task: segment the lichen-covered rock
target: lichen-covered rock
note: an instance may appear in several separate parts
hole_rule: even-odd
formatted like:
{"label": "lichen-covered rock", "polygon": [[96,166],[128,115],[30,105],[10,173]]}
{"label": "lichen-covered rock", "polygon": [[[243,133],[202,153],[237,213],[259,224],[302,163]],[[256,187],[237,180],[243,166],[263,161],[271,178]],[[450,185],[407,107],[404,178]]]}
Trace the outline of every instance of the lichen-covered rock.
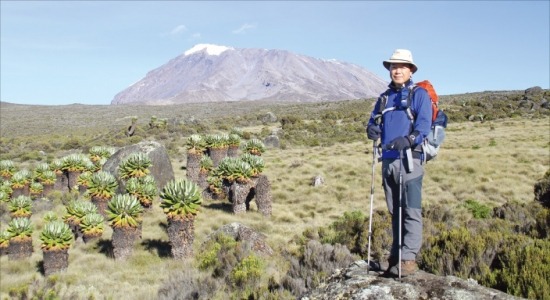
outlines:
{"label": "lichen-covered rock", "polygon": [[366,261],[357,261],[345,269],[335,272],[326,283],[302,296],[300,300],[336,300],[343,299],[366,300],[442,299],[449,300],[493,300],[497,299],[506,300],[522,299],[497,290],[488,288],[480,285],[474,280],[465,280],[452,276],[439,276],[421,271],[419,271],[413,275],[399,279],[383,277],[377,272],[373,271],[368,272]]}

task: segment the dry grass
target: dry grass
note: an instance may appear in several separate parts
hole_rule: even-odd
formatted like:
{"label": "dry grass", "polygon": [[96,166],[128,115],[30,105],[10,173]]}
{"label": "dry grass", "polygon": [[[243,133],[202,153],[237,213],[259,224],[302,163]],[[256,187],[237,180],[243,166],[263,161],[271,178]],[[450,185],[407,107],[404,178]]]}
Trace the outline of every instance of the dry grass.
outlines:
{"label": "dry grass", "polygon": [[[289,147],[285,149],[269,149],[264,155],[266,166],[265,173],[271,181],[273,198],[273,216],[265,218],[252,207],[252,211],[242,215],[233,215],[228,201],[206,200],[195,224],[196,228],[195,252],[211,232],[228,223],[240,222],[265,234],[270,245],[277,251],[293,248],[292,238],[310,227],[326,226],[345,212],[356,210],[368,211],[371,181],[372,145],[368,140],[349,144],[339,144],[328,147]],[[446,141],[438,159],[427,164],[424,185],[424,204],[440,203],[454,207],[470,199],[494,206],[513,200],[526,203],[533,201],[533,186],[550,166],[550,154],[549,118],[541,119],[513,119],[480,123],[466,123],[450,124]],[[75,245],[70,251],[69,269],[49,280],[58,282],[60,298],[127,299],[155,299],[158,288],[177,270],[194,268],[192,260],[174,261],[165,250],[168,240],[164,227],[167,221],[157,203],[153,210],[145,213],[142,243],[136,246],[134,254],[128,261],[119,262],[107,257],[104,249],[112,233],[108,228],[99,243]],[[9,298],[10,291],[17,291],[35,281],[45,287],[46,281],[40,273],[38,267],[42,259],[38,237],[39,233],[37,229],[33,235],[35,252],[28,261],[10,261],[4,256],[0,258],[0,299]],[[375,181],[375,208],[385,209],[380,177],[380,164],[377,163]],[[171,157],[176,178],[184,178],[185,157]],[[312,187],[312,178],[320,174],[325,180],[324,186]],[[40,228],[44,211],[32,217],[33,222]],[[2,134],[11,127],[2,124]],[[132,115],[134,107],[126,107]]]}

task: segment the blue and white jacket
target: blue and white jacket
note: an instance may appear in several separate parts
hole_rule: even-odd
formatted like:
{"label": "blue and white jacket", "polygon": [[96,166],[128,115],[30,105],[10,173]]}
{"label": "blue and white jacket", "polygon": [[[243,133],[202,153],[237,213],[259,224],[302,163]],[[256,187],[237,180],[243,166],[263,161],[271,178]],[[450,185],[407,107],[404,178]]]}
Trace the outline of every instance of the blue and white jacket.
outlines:
{"label": "blue and white jacket", "polygon": [[407,104],[408,94],[411,90],[413,83],[410,79],[403,88],[397,88],[391,83],[388,90],[379,97],[369,120],[369,125],[375,124],[375,118],[380,112],[381,99],[386,95],[387,99],[385,109],[394,107],[396,109],[386,111],[382,114],[380,127],[381,129],[382,159],[392,159],[399,158],[399,152],[396,150],[389,150],[384,147],[389,144],[396,138],[401,136],[408,137],[414,132],[415,137],[411,148],[414,149],[423,142],[426,137],[430,132],[432,123],[432,110],[430,97],[425,89],[418,87],[415,89],[411,99],[410,110],[415,118],[411,121],[407,113]]}

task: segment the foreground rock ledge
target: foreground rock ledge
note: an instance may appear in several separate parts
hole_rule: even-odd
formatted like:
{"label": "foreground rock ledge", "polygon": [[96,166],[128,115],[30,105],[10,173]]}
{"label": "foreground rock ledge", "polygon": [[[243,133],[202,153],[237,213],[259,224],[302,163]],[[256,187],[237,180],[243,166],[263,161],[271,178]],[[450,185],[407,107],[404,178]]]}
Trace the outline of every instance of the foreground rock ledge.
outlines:
{"label": "foreground rock ledge", "polygon": [[345,269],[336,272],[322,285],[303,296],[300,300],[336,300],[341,299],[368,300],[430,299],[453,300],[493,300],[502,299],[506,300],[523,299],[509,295],[500,291],[479,285],[475,280],[465,280],[452,276],[439,276],[421,271],[411,276],[400,279],[381,277],[379,272],[372,271],[367,274],[367,265],[365,261],[357,261]]}

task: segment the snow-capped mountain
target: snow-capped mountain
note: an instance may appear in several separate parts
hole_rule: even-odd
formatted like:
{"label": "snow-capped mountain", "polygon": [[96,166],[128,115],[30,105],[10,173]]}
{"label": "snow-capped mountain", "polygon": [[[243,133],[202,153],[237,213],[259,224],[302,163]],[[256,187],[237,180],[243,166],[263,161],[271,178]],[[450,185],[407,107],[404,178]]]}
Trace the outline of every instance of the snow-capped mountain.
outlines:
{"label": "snow-capped mountain", "polygon": [[161,66],[147,73],[145,77],[116,95],[110,104],[144,104],[159,105],[201,102],[252,100],[289,101],[332,101],[376,97],[386,89],[387,82],[365,69],[356,65],[336,60],[322,60],[281,50],[272,50],[249,48],[238,49],[230,47],[207,44],[199,44]]}

